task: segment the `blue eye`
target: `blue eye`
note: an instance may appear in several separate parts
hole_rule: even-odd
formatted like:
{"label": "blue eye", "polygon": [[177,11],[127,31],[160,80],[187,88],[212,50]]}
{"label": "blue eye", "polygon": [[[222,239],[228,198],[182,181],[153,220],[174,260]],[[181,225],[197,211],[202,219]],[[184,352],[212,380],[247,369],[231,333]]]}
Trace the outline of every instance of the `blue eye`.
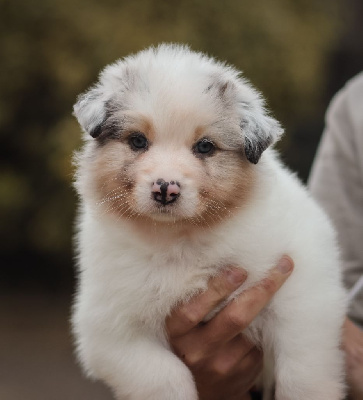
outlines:
{"label": "blue eye", "polygon": [[196,143],[194,150],[196,152],[202,154],[208,154],[212,153],[215,149],[215,148],[214,144],[210,141],[206,139],[204,139]]}
{"label": "blue eye", "polygon": [[129,144],[132,149],[136,151],[139,150],[147,149],[149,144],[147,139],[144,134],[140,133],[136,133],[132,135],[131,135],[129,139]]}

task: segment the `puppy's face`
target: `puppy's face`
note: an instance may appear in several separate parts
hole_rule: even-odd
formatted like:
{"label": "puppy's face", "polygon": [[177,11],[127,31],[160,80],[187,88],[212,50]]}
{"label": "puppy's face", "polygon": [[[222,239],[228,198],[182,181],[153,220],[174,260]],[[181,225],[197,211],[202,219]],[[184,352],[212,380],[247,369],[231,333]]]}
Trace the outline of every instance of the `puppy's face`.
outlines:
{"label": "puppy's face", "polygon": [[[273,123],[278,130],[278,124],[269,117],[256,115],[248,101],[260,101],[257,94],[244,83],[246,100],[240,100],[240,82],[211,71],[202,71],[197,65],[188,65],[185,60],[207,62],[199,54],[187,52],[182,48],[178,49],[179,62],[174,67],[179,73],[164,64],[163,59],[171,49],[170,45],[157,53],[145,53],[110,67],[102,75],[100,84],[82,97],[76,106],[75,111],[84,129],[94,137],[93,142],[88,144],[88,153],[81,158],[77,185],[81,193],[90,198],[105,212],[113,214],[118,217],[142,221],[148,220],[197,226],[210,226],[229,216],[246,201],[253,187],[255,166],[262,152],[272,140],[265,132]],[[260,142],[256,145],[251,137],[245,135],[254,128]],[[215,63],[208,59],[208,66],[216,67]],[[217,66],[224,73],[225,67]],[[84,191],[81,186],[88,187]]]}
{"label": "puppy's face", "polygon": [[[119,216],[138,219],[145,217],[160,221],[187,221],[196,225],[209,225],[220,220],[242,204],[252,186],[253,168],[241,151],[241,144],[231,143],[211,114],[202,115],[196,110],[180,111],[176,109],[167,111],[161,122],[149,115],[131,112],[123,120],[123,127],[110,136],[101,134],[94,149],[91,165],[94,189],[98,195],[97,202],[104,209]],[[230,123],[229,131],[240,128]]]}

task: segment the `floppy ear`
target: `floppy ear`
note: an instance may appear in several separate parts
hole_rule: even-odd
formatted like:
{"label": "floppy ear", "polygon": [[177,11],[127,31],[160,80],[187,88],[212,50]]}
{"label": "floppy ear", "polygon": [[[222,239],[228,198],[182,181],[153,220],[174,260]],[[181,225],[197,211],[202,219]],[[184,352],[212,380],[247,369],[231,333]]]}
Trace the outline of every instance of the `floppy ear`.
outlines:
{"label": "floppy ear", "polygon": [[108,66],[101,72],[99,81],[96,85],[86,92],[78,97],[78,101],[74,106],[74,114],[78,120],[83,130],[94,138],[98,138],[103,132],[112,133],[119,122],[112,118],[112,114],[116,111],[122,109],[125,98],[125,94],[132,89],[137,88],[137,82],[142,80],[137,80],[136,71],[125,64],[123,60],[120,60],[115,63]]}
{"label": "floppy ear", "polygon": [[212,92],[214,96],[222,100],[225,106],[234,108],[237,102],[238,111],[240,116],[240,125],[243,137],[243,141],[244,151],[247,158],[252,164],[257,164],[264,150],[277,141],[284,132],[278,121],[268,115],[264,107],[264,101],[260,95],[247,80],[236,76],[229,77],[213,76],[213,83],[207,88],[207,92]]}
{"label": "floppy ear", "polygon": [[97,138],[101,134],[102,130],[102,126],[107,118],[107,104],[108,100],[100,86],[96,86],[85,93],[79,96],[77,102],[74,106],[74,113],[83,130],[94,138]]}
{"label": "floppy ear", "polygon": [[269,116],[263,106],[262,101],[258,99],[260,104],[256,104],[252,105],[247,103],[241,103],[242,108],[241,112],[242,118],[240,125],[244,138],[244,150],[247,158],[252,164],[257,164],[262,154],[268,147],[276,142],[280,138],[283,133],[283,129],[281,127],[279,122],[273,118]]}

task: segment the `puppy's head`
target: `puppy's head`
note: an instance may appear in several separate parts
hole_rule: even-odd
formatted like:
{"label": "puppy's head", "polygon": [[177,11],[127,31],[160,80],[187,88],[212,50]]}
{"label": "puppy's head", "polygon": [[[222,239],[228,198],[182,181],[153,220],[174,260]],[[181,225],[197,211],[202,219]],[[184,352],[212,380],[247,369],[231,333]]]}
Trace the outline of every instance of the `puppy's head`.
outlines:
{"label": "puppy's head", "polygon": [[79,167],[76,185],[84,199],[98,204],[104,211],[129,219],[185,223],[201,226],[213,224],[224,218],[245,202],[253,184],[255,168],[264,150],[281,136],[282,130],[277,121],[267,115],[260,95],[233,69],[181,46],[162,45],[141,52],[107,67],[101,74],[99,83],[80,97],[74,108],[74,112],[86,135],[86,149],[79,158]]}

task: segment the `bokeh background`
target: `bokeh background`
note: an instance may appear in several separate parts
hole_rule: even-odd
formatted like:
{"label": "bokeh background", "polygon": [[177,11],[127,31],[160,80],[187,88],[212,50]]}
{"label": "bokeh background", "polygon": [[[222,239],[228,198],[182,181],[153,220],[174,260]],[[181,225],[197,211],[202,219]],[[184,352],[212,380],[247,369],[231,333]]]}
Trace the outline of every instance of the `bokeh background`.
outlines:
{"label": "bokeh background", "polygon": [[95,81],[100,70],[107,64],[130,53],[161,42],[187,43],[195,50],[200,50],[235,65],[263,92],[273,113],[286,128],[286,136],[279,146],[283,159],[305,181],[324,125],[324,114],[330,98],[351,77],[363,69],[363,2],[359,0],[129,0],[0,0],[0,131],[1,135],[0,212],[1,230],[0,251],[0,398],[6,400],[42,400],[111,399],[110,392],[100,384],[92,383],[83,378],[72,356],[72,346],[68,320],[75,281],[72,250],[73,221],[76,208],[76,197],[72,187],[72,151],[80,146],[80,130],[72,114],[72,107],[78,94]]}

